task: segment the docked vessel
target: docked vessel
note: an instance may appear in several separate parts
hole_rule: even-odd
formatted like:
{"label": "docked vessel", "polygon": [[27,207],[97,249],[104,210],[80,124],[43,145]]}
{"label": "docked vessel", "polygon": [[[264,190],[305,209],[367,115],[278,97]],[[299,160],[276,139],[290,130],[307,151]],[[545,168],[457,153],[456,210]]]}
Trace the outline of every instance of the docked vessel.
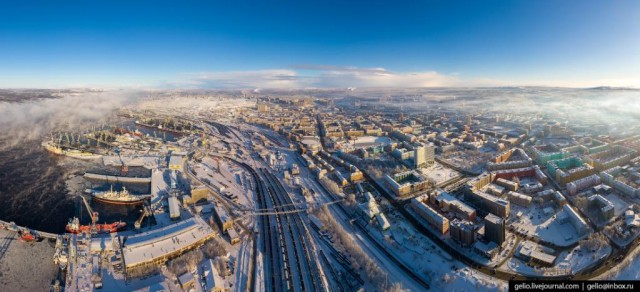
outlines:
{"label": "docked vessel", "polygon": [[98,159],[102,157],[102,155],[96,154],[89,152],[78,150],[67,150],[62,148],[51,141],[48,141],[41,144],[48,151],[57,155],[62,155],[85,160]]}
{"label": "docked vessel", "polygon": [[171,133],[177,135],[183,135],[186,133],[185,132],[178,130],[173,129],[164,127],[161,125],[155,125],[149,124],[136,120],[135,123],[136,125],[151,129],[156,129],[162,131]]}
{"label": "docked vessel", "polygon": [[116,232],[125,228],[127,223],[120,221],[112,223],[96,224],[94,226],[90,225],[80,225],[79,220],[76,216],[74,218],[70,220],[66,226],[66,231],[70,233],[75,233],[92,232],[92,227],[96,226],[95,227],[95,233],[111,233]]}
{"label": "docked vessel", "polygon": [[122,191],[114,191],[112,186],[111,191],[94,193],[92,195],[93,199],[99,202],[110,204],[127,205],[139,205],[144,203],[144,201],[151,197],[148,195],[134,195],[128,192],[124,186]]}

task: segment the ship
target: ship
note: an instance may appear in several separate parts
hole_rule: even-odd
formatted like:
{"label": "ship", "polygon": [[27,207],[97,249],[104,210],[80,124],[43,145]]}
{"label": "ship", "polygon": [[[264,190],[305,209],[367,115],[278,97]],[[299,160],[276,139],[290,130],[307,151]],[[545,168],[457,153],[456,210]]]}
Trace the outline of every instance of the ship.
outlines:
{"label": "ship", "polygon": [[149,124],[136,120],[135,123],[136,125],[151,129],[156,129],[161,131],[168,132],[175,135],[183,135],[187,132],[174,129],[168,128],[163,127],[162,125],[157,125]]}
{"label": "ship", "polygon": [[121,192],[113,191],[113,185],[110,191],[104,192],[93,193],[92,195],[93,199],[99,202],[108,204],[127,205],[139,205],[144,203],[144,201],[151,197],[148,195],[134,195],[128,192],[124,186]]}
{"label": "ship", "polygon": [[116,222],[112,223],[96,224],[94,226],[90,225],[80,225],[79,220],[76,216],[70,220],[66,226],[66,231],[69,233],[75,233],[73,234],[82,233],[93,233],[91,228],[95,226],[95,233],[111,233],[119,231],[126,227],[126,223],[121,221]]}
{"label": "ship", "polygon": [[87,160],[98,159],[102,157],[102,155],[92,153],[80,150],[67,150],[62,148],[51,141],[47,141],[41,144],[48,151],[54,154],[58,155],[62,155],[80,159]]}

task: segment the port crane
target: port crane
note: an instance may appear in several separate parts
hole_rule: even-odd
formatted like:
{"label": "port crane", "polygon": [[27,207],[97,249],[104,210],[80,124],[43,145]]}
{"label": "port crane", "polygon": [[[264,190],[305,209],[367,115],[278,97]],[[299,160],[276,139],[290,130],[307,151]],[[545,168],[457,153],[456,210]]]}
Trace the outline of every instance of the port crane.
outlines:
{"label": "port crane", "polygon": [[90,229],[92,234],[96,234],[97,233],[96,222],[98,221],[99,217],[99,213],[93,211],[88,202],[84,197],[85,196],[80,196],[86,207],[89,214],[91,218],[91,229]]}
{"label": "port crane", "polygon": [[121,163],[121,170],[124,174],[128,173],[128,167],[125,163],[121,156],[120,151],[120,150],[117,146],[116,148],[115,146],[114,151],[118,156],[119,159]]}

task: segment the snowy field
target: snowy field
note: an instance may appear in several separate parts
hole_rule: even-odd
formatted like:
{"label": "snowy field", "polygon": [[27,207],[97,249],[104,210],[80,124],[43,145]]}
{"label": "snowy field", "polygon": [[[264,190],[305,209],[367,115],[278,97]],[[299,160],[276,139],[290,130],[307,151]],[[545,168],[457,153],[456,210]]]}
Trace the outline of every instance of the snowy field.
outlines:
{"label": "snowy field", "polygon": [[388,137],[382,136],[359,136],[361,137],[357,137],[354,143],[354,147],[357,148],[365,148],[380,145],[386,145],[384,146],[391,144],[392,140]]}
{"label": "snowy field", "polygon": [[0,230],[0,291],[44,291],[48,290],[51,281],[56,272],[57,267],[53,264],[54,247],[46,240],[39,242],[25,243],[20,241],[16,232],[5,230]]}
{"label": "snowy field", "polygon": [[578,247],[575,248],[570,251],[564,251],[559,254],[556,260],[556,265],[552,267],[542,267],[530,266],[520,259],[513,257],[502,266],[499,268],[502,270],[506,270],[523,275],[534,276],[553,276],[572,275],[580,271],[592,266],[610,254],[612,250],[610,246],[606,246],[592,253],[583,251]]}
{"label": "snowy field", "polygon": [[389,246],[388,250],[392,253],[408,266],[431,279],[430,283],[438,290],[443,289],[455,291],[496,291],[501,289],[506,290],[507,283],[474,270],[462,263],[452,258],[452,256],[443,250],[436,244],[428,238],[415,230],[412,226],[402,220],[396,215],[390,215],[388,218],[392,226],[389,232],[394,235],[391,243],[383,238],[383,234],[374,227],[369,228],[370,232],[381,244]]}
{"label": "snowy field", "polygon": [[627,255],[627,256],[622,262],[612,269],[596,278],[598,280],[636,280],[640,279],[640,247],[635,247],[635,249]]}
{"label": "snowy field", "polygon": [[460,177],[461,175],[460,173],[454,170],[444,166],[437,162],[435,162],[434,165],[426,168],[421,168],[420,171],[429,181],[438,186],[442,185],[449,181],[453,180]]}
{"label": "snowy field", "polygon": [[[569,223],[560,224],[556,219],[562,211],[555,210],[555,214],[545,215],[542,208],[533,204],[528,209],[511,203],[511,217],[510,222],[511,226],[515,228],[517,232],[538,238],[543,241],[550,242],[558,246],[568,246],[578,241],[584,237],[579,236],[573,226]],[[524,215],[519,218],[515,216],[520,210]]]}

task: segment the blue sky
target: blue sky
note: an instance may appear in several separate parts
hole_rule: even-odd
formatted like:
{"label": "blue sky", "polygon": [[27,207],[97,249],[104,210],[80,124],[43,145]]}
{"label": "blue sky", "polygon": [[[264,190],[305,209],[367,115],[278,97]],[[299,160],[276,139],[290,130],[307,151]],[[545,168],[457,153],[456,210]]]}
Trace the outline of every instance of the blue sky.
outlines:
{"label": "blue sky", "polygon": [[155,87],[287,87],[462,86],[542,85],[583,87],[604,85],[640,87],[640,1],[283,1],[128,1],[80,1],[64,0],[26,4],[21,1],[4,1],[0,6],[0,87],[134,86]]}

